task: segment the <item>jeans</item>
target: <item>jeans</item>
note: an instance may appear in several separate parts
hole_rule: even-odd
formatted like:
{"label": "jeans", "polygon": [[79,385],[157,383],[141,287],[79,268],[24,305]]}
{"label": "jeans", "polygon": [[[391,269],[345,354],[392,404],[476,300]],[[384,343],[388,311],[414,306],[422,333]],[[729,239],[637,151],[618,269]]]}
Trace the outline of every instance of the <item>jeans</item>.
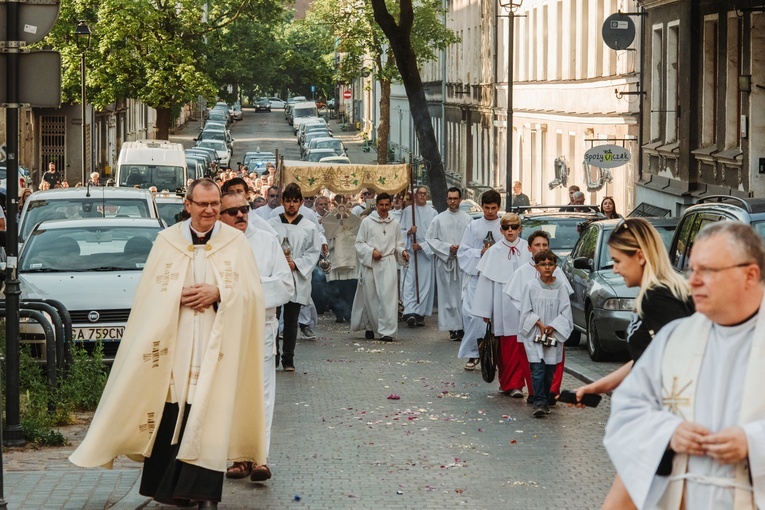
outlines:
{"label": "jeans", "polygon": [[281,354],[282,366],[294,366],[294,353],[296,342],[298,326],[301,304],[292,302],[287,302],[282,308],[284,328],[283,329],[283,335]]}
{"label": "jeans", "polygon": [[545,364],[544,361],[530,363],[532,384],[534,393],[533,400],[533,405],[547,405],[547,399],[551,388],[556,366],[555,364],[549,365]]}

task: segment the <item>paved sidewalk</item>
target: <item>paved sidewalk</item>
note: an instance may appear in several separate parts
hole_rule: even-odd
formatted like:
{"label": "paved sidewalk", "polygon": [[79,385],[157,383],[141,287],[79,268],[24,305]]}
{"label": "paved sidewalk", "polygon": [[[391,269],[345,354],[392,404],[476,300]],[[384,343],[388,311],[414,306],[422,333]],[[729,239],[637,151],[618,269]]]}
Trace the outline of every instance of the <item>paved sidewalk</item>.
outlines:
{"label": "paved sidewalk", "polygon": [[[600,505],[614,472],[602,446],[603,429],[609,412],[609,398],[598,409],[578,410],[557,405],[550,416],[542,420],[530,418],[531,408],[523,400],[511,399],[498,393],[496,384],[484,384],[479,372],[467,372],[456,356],[458,345],[434,328],[436,317],[428,318],[427,328],[401,328],[396,343],[363,340],[363,333],[350,333],[328,313],[321,317],[316,341],[299,339],[296,351],[297,373],[277,372],[277,402],[270,461],[275,478],[261,485],[244,480],[226,481],[221,509],[270,509],[290,506],[308,509],[379,508],[497,508],[592,508]],[[78,469],[65,461],[73,447],[6,453],[5,494],[10,508],[97,509],[165,508],[137,494],[138,464],[120,459],[114,471]],[[580,383],[566,374],[563,387],[573,388]],[[80,440],[83,427],[73,442]]]}

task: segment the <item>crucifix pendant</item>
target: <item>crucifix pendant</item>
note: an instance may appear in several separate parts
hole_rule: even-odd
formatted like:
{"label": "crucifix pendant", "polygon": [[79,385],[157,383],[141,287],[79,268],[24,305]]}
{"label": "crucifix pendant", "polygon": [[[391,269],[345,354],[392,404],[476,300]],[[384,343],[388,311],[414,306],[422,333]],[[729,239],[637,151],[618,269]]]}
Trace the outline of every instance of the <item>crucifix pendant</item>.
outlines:
{"label": "crucifix pendant", "polygon": [[387,233],[385,229],[383,229],[383,234],[386,235]]}

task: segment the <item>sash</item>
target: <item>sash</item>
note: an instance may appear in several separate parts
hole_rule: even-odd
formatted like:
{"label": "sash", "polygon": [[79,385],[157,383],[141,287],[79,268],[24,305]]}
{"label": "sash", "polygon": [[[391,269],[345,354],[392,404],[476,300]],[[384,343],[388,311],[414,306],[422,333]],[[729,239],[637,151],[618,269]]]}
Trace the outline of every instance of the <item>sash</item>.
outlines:
{"label": "sash", "polygon": [[[698,379],[712,325],[711,321],[700,313],[696,313],[675,329],[668,339],[664,353],[662,369],[662,404],[664,409],[688,421],[694,421],[695,399]],[[765,401],[762,397],[762,389],[765,385],[765,369],[762,365],[765,358],[765,295],[758,314],[752,348],[745,378],[739,424],[745,424],[762,418],[765,414]],[[674,454],[670,482],[659,503],[657,508],[675,510],[683,507],[683,496],[689,456],[685,454]],[[754,497],[747,460],[735,465],[735,478],[728,480],[710,480],[706,482],[734,488],[734,510],[754,509]]]}

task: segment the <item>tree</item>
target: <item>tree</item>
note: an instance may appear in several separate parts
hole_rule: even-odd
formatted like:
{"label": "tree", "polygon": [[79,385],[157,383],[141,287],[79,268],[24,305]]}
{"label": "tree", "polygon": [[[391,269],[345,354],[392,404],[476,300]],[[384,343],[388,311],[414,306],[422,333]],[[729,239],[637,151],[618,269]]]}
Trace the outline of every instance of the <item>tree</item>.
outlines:
{"label": "tree", "polygon": [[[391,47],[401,79],[406,91],[421,153],[429,165],[428,175],[430,181],[433,204],[440,211],[447,209],[446,194],[447,187],[443,163],[433,128],[422,81],[419,70],[418,49],[422,58],[423,46],[419,44],[422,30],[432,33],[417,9],[413,5],[412,0],[400,0],[392,6],[393,13],[389,10],[385,0],[371,0],[375,20],[385,35]],[[431,12],[436,12],[437,3],[432,1],[425,3]]]}

